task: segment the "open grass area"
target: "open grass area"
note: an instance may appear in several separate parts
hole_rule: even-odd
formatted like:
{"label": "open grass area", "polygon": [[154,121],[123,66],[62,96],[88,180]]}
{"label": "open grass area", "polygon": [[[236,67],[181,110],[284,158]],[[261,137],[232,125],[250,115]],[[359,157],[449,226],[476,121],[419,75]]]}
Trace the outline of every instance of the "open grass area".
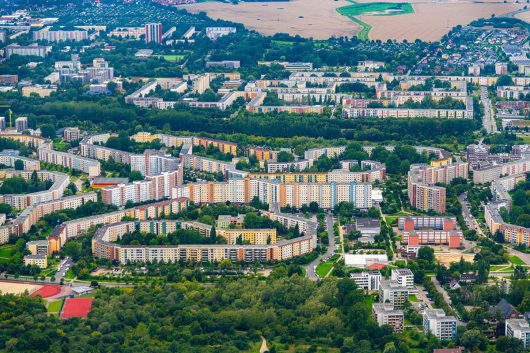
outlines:
{"label": "open grass area", "polygon": [[59,301],[54,301],[49,303],[48,306],[48,312],[51,313],[59,313],[62,307],[63,301],[64,300],[57,300]]}
{"label": "open grass area", "polygon": [[414,9],[410,3],[391,3],[385,2],[363,3],[357,3],[351,0],[349,1],[353,4],[336,9],[340,14],[346,16],[351,20],[361,26],[361,30],[357,33],[357,37],[361,40],[369,40],[368,36],[372,26],[360,20],[356,16],[390,16],[404,14],[413,13]]}
{"label": "open grass area", "polygon": [[1,246],[0,249],[0,263],[7,263],[11,257],[11,251],[13,250],[14,246],[12,245],[8,245],[4,246]]}
{"label": "open grass area", "polygon": [[273,45],[282,46],[291,46],[295,44],[295,42],[287,41],[275,40],[271,40],[271,42]]}
{"label": "open grass area", "polygon": [[74,272],[70,269],[69,268],[65,275],[65,279],[74,279],[75,277],[75,276]]}
{"label": "open grass area", "polygon": [[325,262],[318,265],[316,269],[316,272],[319,277],[324,278],[331,269],[332,269],[334,262],[328,261],[329,262]]}
{"label": "open grass area", "polygon": [[410,296],[409,294],[408,300],[413,303],[414,302],[419,302],[419,301],[416,295],[412,294]]}
{"label": "open grass area", "polygon": [[182,61],[185,57],[185,55],[162,55],[161,57],[165,60],[171,62],[178,62]]}
{"label": "open grass area", "polygon": [[524,261],[517,256],[511,256],[510,258],[510,262],[516,265],[525,265]]}

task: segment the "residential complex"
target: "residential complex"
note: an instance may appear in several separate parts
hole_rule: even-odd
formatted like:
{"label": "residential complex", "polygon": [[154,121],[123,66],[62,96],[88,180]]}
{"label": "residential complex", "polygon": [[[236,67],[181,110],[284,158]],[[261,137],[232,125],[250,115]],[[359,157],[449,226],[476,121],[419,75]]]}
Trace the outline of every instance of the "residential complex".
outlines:
{"label": "residential complex", "polygon": [[449,184],[454,178],[468,178],[468,163],[457,162],[452,164],[439,166],[431,166],[423,164],[417,164],[411,165],[408,175],[408,195],[410,203],[412,207],[422,211],[434,211],[440,213],[444,213],[446,209],[446,191],[444,187],[436,186],[437,183]]}
{"label": "residential complex", "polygon": [[409,289],[400,285],[397,281],[389,280],[381,280],[379,290],[379,303],[390,303],[394,309],[398,310],[402,310],[407,299],[408,301]]}
{"label": "residential complex", "polygon": [[57,165],[74,170],[77,170],[87,174],[90,177],[95,177],[101,175],[101,167],[100,162],[94,159],[88,158],[65,152],[56,151],[52,149],[51,143],[49,144],[43,144],[38,150],[38,158],[42,161],[48,163]]}
{"label": "residential complex", "polygon": [[349,275],[355,282],[358,287],[368,291],[379,291],[381,279],[381,273],[378,271],[372,271],[368,272],[353,273]]}

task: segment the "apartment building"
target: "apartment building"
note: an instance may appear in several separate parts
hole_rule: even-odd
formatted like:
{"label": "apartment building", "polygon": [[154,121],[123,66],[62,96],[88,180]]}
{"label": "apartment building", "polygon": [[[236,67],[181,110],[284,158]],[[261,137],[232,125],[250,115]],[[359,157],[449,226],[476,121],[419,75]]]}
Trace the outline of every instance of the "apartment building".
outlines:
{"label": "apartment building", "polygon": [[4,48],[4,54],[6,59],[10,59],[10,57],[14,55],[25,56],[34,56],[45,57],[51,52],[52,48],[51,46],[45,46],[37,45],[35,43],[27,46],[23,46],[16,44],[10,44]]}
{"label": "apartment building", "polygon": [[355,282],[358,287],[368,291],[379,291],[380,287],[381,278],[381,273],[378,271],[370,271],[372,272],[351,273],[350,276]]}
{"label": "apartment building", "polygon": [[9,151],[5,150],[0,153],[0,164],[1,164],[7,167],[14,168],[16,161],[21,161],[23,164],[23,169],[29,171],[36,171],[40,170],[40,161],[36,160],[25,157],[19,156],[18,153],[14,154]]}
{"label": "apartment building", "polygon": [[414,285],[414,276],[411,270],[407,268],[401,268],[397,269],[393,269],[391,273],[391,280],[397,282],[399,286],[413,290],[415,286]]}
{"label": "apartment building", "polygon": [[226,182],[203,182],[187,184],[174,189],[173,197],[188,197],[192,202],[199,203],[233,202],[240,203],[247,203],[255,197],[271,205],[278,204],[281,208],[288,205],[299,208],[314,201],[318,203],[320,207],[330,209],[341,202],[351,202],[356,208],[367,209],[372,208],[372,184],[364,183],[295,183],[285,183],[274,180],[259,180],[246,177],[241,179],[231,179]]}
{"label": "apartment building", "polygon": [[135,222],[117,222],[97,229],[92,242],[92,250],[94,258],[104,258],[112,260],[117,260],[121,263],[144,261],[185,262],[218,262],[227,258],[233,262],[280,261],[285,260],[312,252],[316,246],[316,235],[301,237],[289,240],[282,240],[275,244],[263,245],[220,245],[216,244],[206,245],[193,245],[145,246],[122,246],[114,243],[119,237],[136,229]]}
{"label": "apartment building", "polygon": [[216,40],[220,37],[233,33],[236,33],[237,29],[234,27],[206,27],[205,32],[206,37],[210,39],[215,41]]}
{"label": "apartment building", "polygon": [[38,240],[36,241],[30,241],[26,243],[26,247],[31,254],[34,255],[42,254],[43,255],[48,255],[48,241],[46,240]]}
{"label": "apartment building", "polygon": [[346,146],[337,146],[335,147],[330,147],[316,148],[310,149],[304,152],[304,159],[309,160],[316,160],[320,157],[324,155],[329,158],[335,158],[341,155],[346,150]]}
{"label": "apartment building", "polygon": [[155,176],[148,176],[144,181],[135,181],[131,183],[124,184],[103,188],[101,191],[102,201],[107,204],[112,204],[119,207],[124,206],[129,202],[136,203],[159,200],[165,198],[169,198],[173,188],[182,184],[182,170],[177,170],[170,172],[163,172]]}
{"label": "apartment building", "polygon": [[258,245],[264,245],[275,244],[277,241],[277,232],[275,228],[269,229],[239,229],[221,228],[217,230],[217,236],[221,237],[225,239],[229,245],[243,244]]}
{"label": "apartment building", "polygon": [[47,255],[39,254],[35,254],[37,255],[27,255],[23,258],[25,267],[26,266],[37,266],[42,269],[48,268]]}
{"label": "apartment building", "polygon": [[27,207],[38,203],[56,200],[62,197],[64,191],[70,182],[70,178],[66,174],[57,172],[45,171],[28,171],[6,170],[0,170],[0,179],[3,179],[15,177],[20,177],[26,180],[30,180],[33,174],[36,173],[37,178],[42,181],[53,181],[51,187],[47,190],[26,194],[8,194],[0,195],[0,202],[5,203],[19,210],[23,210]]}
{"label": "apartment building", "polygon": [[38,150],[38,158],[42,161],[48,163],[62,166],[74,170],[80,171],[87,174],[90,177],[98,177],[101,173],[101,163],[97,160],[80,156],[70,153],[53,150],[51,145],[44,144]]}
{"label": "apartment building", "polygon": [[97,193],[86,193],[62,198],[57,200],[50,201],[37,204],[28,207],[22,211],[12,223],[0,226],[0,244],[8,243],[10,235],[14,235],[19,236],[24,233],[27,233],[33,225],[37,223],[39,219],[46,215],[56,211],[67,209],[74,209],[90,201],[97,201]]}
{"label": "apartment building", "polygon": [[228,154],[235,156],[237,155],[237,144],[232,142],[224,141],[211,138],[201,137],[195,137],[193,140],[193,144],[197,146],[198,145],[202,146],[206,148],[210,145],[218,149],[223,153]]}
{"label": "apartment building", "polygon": [[317,228],[317,223],[297,214],[282,213],[277,211],[273,212],[266,213],[269,218],[274,221],[277,221],[287,228],[294,228],[298,226],[300,232],[306,234],[315,233]]}
{"label": "apartment building", "polygon": [[21,91],[23,97],[30,97],[32,94],[41,97],[48,97],[53,93],[57,92],[57,86],[53,85],[29,85],[31,86],[26,86],[22,87]]}
{"label": "apartment building", "polygon": [[86,30],[81,29],[69,30],[54,30],[50,27],[46,27],[42,29],[33,32],[33,40],[36,41],[61,42],[66,41],[77,42],[85,40],[93,39],[100,33],[97,31],[91,34]]}
{"label": "apartment building", "polygon": [[441,309],[433,309],[425,308],[423,316],[423,327],[426,334],[431,334],[441,340],[456,340],[457,324],[456,318],[453,316],[446,316],[445,312]]}
{"label": "apartment building", "polygon": [[77,127],[68,127],[64,129],[63,136],[64,139],[69,142],[76,141],[77,141],[81,139],[81,133],[79,128]]}
{"label": "apartment building", "polygon": [[145,43],[147,44],[153,42],[159,44],[163,43],[162,42],[162,34],[163,36],[162,28],[162,24],[160,23],[149,23],[145,24]]}
{"label": "apartment building", "polygon": [[129,158],[132,171],[139,171],[144,176],[151,176],[158,175],[165,172],[172,172],[177,170],[181,167],[179,159],[163,152],[163,151],[149,149],[144,151],[144,153],[140,155],[131,154]]}
{"label": "apartment building", "polygon": [[392,304],[384,303],[372,303],[372,317],[375,322],[380,326],[384,325],[388,325],[392,327],[394,333],[399,333],[403,332],[404,316],[403,310],[395,310]]}
{"label": "apartment building", "polygon": [[313,163],[313,160],[309,160],[301,159],[303,160],[298,160],[290,162],[268,162],[267,167],[267,173],[282,173],[289,172],[302,171],[312,167]]}
{"label": "apartment building", "polygon": [[15,119],[15,127],[17,132],[20,133],[28,129],[28,118],[26,117],[19,117]]}
{"label": "apartment building", "polygon": [[195,170],[202,171],[215,174],[221,174],[226,175],[229,170],[235,170],[235,163],[221,161],[214,159],[191,154],[182,154],[181,158],[184,168]]}
{"label": "apartment building", "polygon": [[530,327],[528,322],[524,319],[507,319],[505,323],[505,335],[508,337],[512,337],[521,340],[525,349],[530,349]]}
{"label": "apartment building", "polygon": [[507,176],[519,174],[524,174],[530,171],[530,159],[523,158],[523,159],[508,162],[489,166],[482,168],[473,170],[473,183],[478,184],[491,182],[503,176]]}
{"label": "apartment building", "polygon": [[426,211],[432,210],[440,213],[444,213],[446,209],[446,191],[444,187],[434,186],[439,183],[449,184],[454,178],[462,178],[467,179],[468,175],[468,163],[457,162],[452,164],[439,166],[430,166],[423,164],[417,164],[411,165],[408,175],[408,195],[411,206],[419,210]]}
{"label": "apartment building", "polygon": [[403,287],[402,288],[398,282],[390,280],[381,280],[379,290],[379,303],[388,303],[392,304],[394,310],[402,310],[406,301],[408,300],[409,291],[408,288]]}
{"label": "apartment building", "polygon": [[135,39],[139,39],[143,36],[145,36],[145,27],[118,27],[108,33],[110,37],[114,37]]}

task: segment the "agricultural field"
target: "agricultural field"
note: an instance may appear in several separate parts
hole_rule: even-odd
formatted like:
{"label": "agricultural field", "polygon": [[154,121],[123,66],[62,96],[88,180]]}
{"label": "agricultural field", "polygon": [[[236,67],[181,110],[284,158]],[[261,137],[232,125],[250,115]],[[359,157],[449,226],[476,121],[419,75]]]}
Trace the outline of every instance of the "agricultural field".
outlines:
{"label": "agricultural field", "polygon": [[[386,0],[382,1],[364,0],[347,1],[343,0],[294,0],[286,2],[245,2],[237,4],[214,2],[206,2],[178,6],[192,13],[206,12],[213,19],[222,19],[240,23],[263,34],[270,35],[277,33],[285,33],[318,39],[326,39],[332,36],[350,36],[357,35],[362,39],[379,40],[395,39],[400,40],[410,40],[421,39],[427,41],[438,40],[452,28],[457,25],[464,25],[478,18],[488,18],[492,15],[502,15],[523,8],[524,4],[513,1],[506,2],[495,0],[448,0],[435,2],[428,0]],[[523,13],[516,17],[530,16]]]}

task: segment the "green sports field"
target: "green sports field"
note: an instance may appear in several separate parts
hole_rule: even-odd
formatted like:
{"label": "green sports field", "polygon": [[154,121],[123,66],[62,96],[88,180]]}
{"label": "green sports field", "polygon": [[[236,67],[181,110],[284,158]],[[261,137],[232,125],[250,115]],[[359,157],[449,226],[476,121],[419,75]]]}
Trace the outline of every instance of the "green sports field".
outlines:
{"label": "green sports field", "polygon": [[406,2],[400,3],[377,2],[369,3],[357,3],[351,0],[349,1],[353,4],[336,9],[340,14],[346,16],[361,26],[361,30],[357,34],[358,38],[362,40],[368,40],[368,36],[371,26],[355,17],[356,16],[389,16],[412,13],[415,12],[411,4]]}

